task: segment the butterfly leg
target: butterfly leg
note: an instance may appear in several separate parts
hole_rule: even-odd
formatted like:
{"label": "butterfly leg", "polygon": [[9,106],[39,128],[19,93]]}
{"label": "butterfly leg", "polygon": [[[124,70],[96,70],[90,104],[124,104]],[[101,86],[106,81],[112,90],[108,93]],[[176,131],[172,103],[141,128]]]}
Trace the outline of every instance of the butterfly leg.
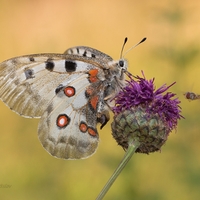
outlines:
{"label": "butterfly leg", "polygon": [[101,125],[100,129],[102,129],[107,123],[110,119],[109,111],[108,110],[104,110],[103,112],[97,114],[97,123],[98,121]]}

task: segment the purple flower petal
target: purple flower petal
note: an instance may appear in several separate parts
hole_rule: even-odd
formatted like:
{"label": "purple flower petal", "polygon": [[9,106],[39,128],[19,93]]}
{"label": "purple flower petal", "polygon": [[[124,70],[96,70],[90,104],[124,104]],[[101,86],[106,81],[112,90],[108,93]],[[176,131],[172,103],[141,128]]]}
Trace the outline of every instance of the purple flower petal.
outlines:
{"label": "purple flower petal", "polygon": [[130,76],[130,81],[127,81],[127,85],[122,89],[114,99],[115,101],[115,105],[112,109],[115,114],[119,114],[121,111],[130,109],[130,108],[141,105],[146,108],[146,112],[150,114],[151,113],[158,114],[160,118],[162,118],[170,130],[174,129],[177,125],[178,119],[183,118],[181,114],[181,107],[179,106],[180,102],[178,98],[174,98],[176,94],[169,92],[165,93],[169,88],[175,84],[175,82],[168,86],[165,84],[156,90],[155,89],[154,83],[154,79],[146,80],[146,79],[143,72],[142,71],[143,77],[144,78],[138,77],[140,76],[135,77],[134,76],[135,80],[131,77]]}

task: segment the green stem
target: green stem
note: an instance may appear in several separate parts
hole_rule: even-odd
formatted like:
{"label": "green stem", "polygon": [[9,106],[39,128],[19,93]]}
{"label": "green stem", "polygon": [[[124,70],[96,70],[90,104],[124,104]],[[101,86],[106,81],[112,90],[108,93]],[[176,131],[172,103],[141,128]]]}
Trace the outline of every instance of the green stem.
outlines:
{"label": "green stem", "polygon": [[135,152],[138,147],[139,147],[140,143],[137,141],[135,141],[131,143],[128,148],[124,156],[124,157],[117,168],[112,175],[104,187],[101,191],[96,199],[97,200],[102,200],[103,198],[106,194],[110,188],[121,172],[131,158],[132,156]]}

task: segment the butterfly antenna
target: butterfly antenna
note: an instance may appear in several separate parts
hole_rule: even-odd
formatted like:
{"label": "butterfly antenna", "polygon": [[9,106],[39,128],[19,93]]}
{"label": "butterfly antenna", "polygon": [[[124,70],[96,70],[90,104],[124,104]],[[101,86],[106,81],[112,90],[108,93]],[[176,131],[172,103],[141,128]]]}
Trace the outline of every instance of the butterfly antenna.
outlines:
{"label": "butterfly antenna", "polygon": [[[144,38],[138,43],[127,50],[123,56],[124,58],[126,54],[134,48],[145,41],[146,39],[146,37]],[[126,38],[125,37],[125,39],[126,39]],[[124,48],[124,45],[123,46]],[[123,48],[122,47],[122,49],[123,49]]]}
{"label": "butterfly antenna", "polygon": [[122,54],[126,43],[127,43],[128,38],[127,37],[124,39],[124,43],[123,43],[120,55],[120,60],[122,58]]}

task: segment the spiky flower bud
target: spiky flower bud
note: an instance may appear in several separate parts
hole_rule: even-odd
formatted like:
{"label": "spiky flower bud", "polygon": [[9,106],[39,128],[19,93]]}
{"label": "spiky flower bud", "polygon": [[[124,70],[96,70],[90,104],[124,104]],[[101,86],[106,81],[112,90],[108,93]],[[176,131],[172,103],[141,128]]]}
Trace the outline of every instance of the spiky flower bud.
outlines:
{"label": "spiky flower bud", "polygon": [[119,93],[115,98],[115,105],[113,108],[114,116],[114,120],[112,124],[112,134],[118,144],[122,146],[126,150],[131,143],[137,140],[140,144],[136,151],[142,153],[147,153],[154,152],[160,150],[162,145],[165,143],[170,132],[177,126],[178,120],[182,117],[180,113],[181,113],[180,102],[177,98],[173,98],[176,94],[168,92],[164,94],[163,93],[169,89],[174,83],[169,86],[163,85],[159,89],[155,90],[154,79],[150,80],[146,80],[144,73],[142,78],[138,76],[134,78],[130,77],[130,81],[127,81],[127,85]]}

